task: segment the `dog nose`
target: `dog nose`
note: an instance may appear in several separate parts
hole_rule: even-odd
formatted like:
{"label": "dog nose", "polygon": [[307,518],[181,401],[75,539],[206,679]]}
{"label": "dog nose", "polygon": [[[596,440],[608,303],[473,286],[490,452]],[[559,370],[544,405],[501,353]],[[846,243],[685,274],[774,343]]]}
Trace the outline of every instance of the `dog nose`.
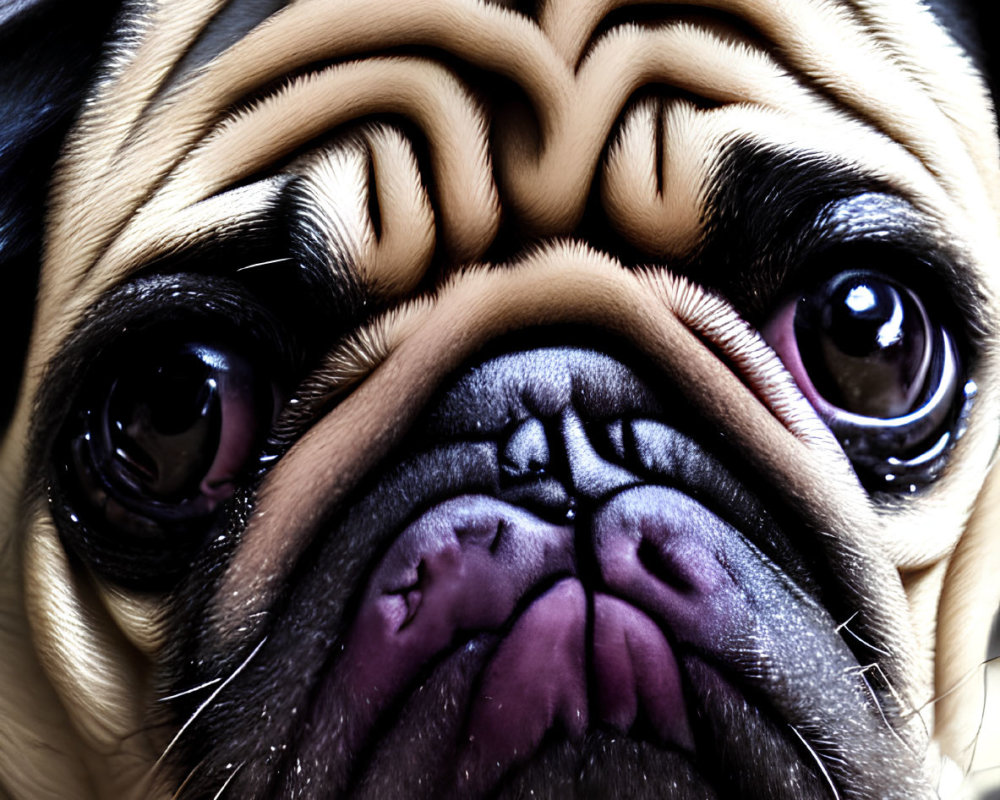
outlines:
{"label": "dog nose", "polygon": [[560,485],[559,498],[573,517],[578,504],[589,506],[627,487],[639,483],[638,475],[611,462],[600,454],[580,413],[571,407],[562,411],[557,418],[543,421],[533,416],[519,424],[499,446],[500,476],[505,485],[520,487],[520,501],[532,500],[541,505],[546,505],[546,499],[553,495],[552,481]]}
{"label": "dog nose", "polygon": [[[697,749],[681,675],[682,645],[714,651],[748,620],[739,607],[739,590],[719,559],[719,548],[736,535],[730,526],[681,489],[651,484],[638,453],[654,458],[635,418],[656,415],[655,406],[633,373],[611,357],[579,351],[549,351],[544,371],[529,367],[539,359],[514,354],[477,368],[446,393],[424,435],[440,436],[442,427],[454,436],[495,442],[496,497],[464,492],[429,506],[400,530],[379,557],[342,650],[337,672],[320,697],[318,719],[353,719],[354,734],[340,740],[345,748],[359,747],[380,716],[401,703],[416,680],[434,665],[462,662],[457,716],[447,726],[452,732],[443,745],[463,775],[479,776],[485,790],[498,774],[529,757],[557,730],[577,742],[597,730],[640,739],[677,753]],[[654,437],[679,466],[706,461],[687,439],[663,424]],[[617,388],[602,395],[592,390],[583,364],[617,377]]]}
{"label": "dog nose", "polygon": [[639,478],[630,471],[608,461],[600,456],[578,413],[574,410],[567,410],[562,416],[560,423],[560,430],[565,456],[567,479],[572,493],[576,498],[593,501],[603,498],[639,482]]}

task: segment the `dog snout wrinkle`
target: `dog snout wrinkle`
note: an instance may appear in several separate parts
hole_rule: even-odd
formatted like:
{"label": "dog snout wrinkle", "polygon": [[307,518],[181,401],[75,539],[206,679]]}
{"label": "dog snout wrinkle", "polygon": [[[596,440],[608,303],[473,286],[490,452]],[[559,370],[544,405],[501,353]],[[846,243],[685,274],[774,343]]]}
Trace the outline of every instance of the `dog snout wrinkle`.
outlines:
{"label": "dog snout wrinkle", "polygon": [[[777,568],[771,557],[791,557],[768,540],[784,536],[746,489],[726,481],[726,467],[702,445],[665,421],[684,414],[666,409],[635,373],[611,356],[574,348],[556,347],[498,356],[458,377],[415,429],[398,465],[357,508],[400,502],[415,460],[435,464],[443,448],[489,447],[467,472],[450,478],[395,529],[365,512],[323,534],[332,546],[355,537],[373,540],[372,567],[345,622],[314,613],[317,639],[328,625],[348,632],[315,672],[313,696],[298,695],[309,710],[283,772],[278,796],[299,796],[319,774],[334,793],[374,792],[386,766],[425,787],[418,795],[474,796],[494,794],[547,763],[554,781],[569,761],[596,786],[616,763],[615,748],[641,746],[663,774],[688,787],[679,797],[826,797],[827,787],[807,748],[820,746],[838,785],[858,785],[859,773],[900,746],[884,716],[872,704],[854,658],[826,610],[789,576],[796,569]],[[762,747],[789,765],[785,788],[745,783],[742,760]],[[886,797],[907,797],[905,775],[886,775]],[[399,761],[411,761],[413,737],[435,742],[420,747],[421,761],[400,771]],[[728,502],[725,516],[706,485],[709,474]],[[727,721],[737,709],[751,709],[752,727]],[[819,699],[809,689],[818,674],[827,688]],[[846,707],[867,709],[842,721]],[[302,597],[324,596],[306,584]]]}
{"label": "dog snout wrinkle", "polygon": [[586,498],[600,498],[634,484],[638,481],[637,477],[625,469],[601,459],[590,440],[578,415],[572,412],[566,412],[561,421],[561,431],[565,446],[567,469],[574,494]]}
{"label": "dog snout wrinkle", "polygon": [[501,468],[504,475],[512,480],[529,480],[545,473],[550,465],[550,455],[545,426],[536,418],[532,417],[526,420],[514,430],[504,445],[501,457]]}

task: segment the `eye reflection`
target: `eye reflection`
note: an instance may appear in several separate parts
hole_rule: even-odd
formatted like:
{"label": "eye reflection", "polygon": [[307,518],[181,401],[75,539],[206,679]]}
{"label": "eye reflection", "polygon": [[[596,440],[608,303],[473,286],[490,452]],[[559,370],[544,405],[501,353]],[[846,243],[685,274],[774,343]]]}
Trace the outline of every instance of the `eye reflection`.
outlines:
{"label": "eye reflection", "polygon": [[972,399],[967,391],[964,406],[961,402],[962,365],[958,349],[949,331],[932,317],[920,297],[900,282],[875,270],[847,270],[830,277],[779,307],[762,328],[762,334],[778,354],[804,394],[839,441],[863,482],[872,489],[912,491],[936,478],[956,437],[951,428]]}
{"label": "eye reflection", "polygon": [[795,311],[795,336],[804,366],[817,390],[830,403],[851,413],[883,419],[898,418],[914,410],[926,385],[934,344],[930,322],[922,304],[912,292],[882,276],[866,272],[840,274],[800,300]]}
{"label": "eye reflection", "polygon": [[168,362],[158,365],[147,374],[138,373],[116,382],[112,389],[107,408],[110,466],[116,468],[123,480],[160,498],[182,498],[195,492],[218,452],[222,417],[220,405],[219,380],[214,373],[228,369],[225,360],[217,359],[214,368],[201,352],[188,350],[174,355]]}
{"label": "eye reflection", "polygon": [[144,353],[141,362],[122,366],[120,373],[98,382],[84,396],[69,443],[69,459],[65,469],[68,485],[79,485],[82,503],[124,532],[144,536],[168,528],[197,526],[230,496],[276,412],[276,392],[270,380],[247,356],[228,346],[202,343],[184,343]]}

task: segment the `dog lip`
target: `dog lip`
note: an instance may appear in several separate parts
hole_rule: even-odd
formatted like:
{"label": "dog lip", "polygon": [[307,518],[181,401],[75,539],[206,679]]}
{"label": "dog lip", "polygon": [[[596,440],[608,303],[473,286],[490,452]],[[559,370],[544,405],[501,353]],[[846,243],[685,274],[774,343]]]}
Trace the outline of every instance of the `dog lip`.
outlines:
{"label": "dog lip", "polygon": [[[459,631],[507,631],[482,678],[482,684],[470,710],[469,733],[481,762],[509,761],[515,753],[526,754],[536,747],[544,731],[556,723],[580,736],[591,720],[627,733],[642,713],[660,741],[689,749],[693,747],[674,653],[660,626],[672,627],[662,613],[652,615],[609,592],[600,573],[586,579],[577,567],[589,543],[569,525],[553,525],[490,497],[464,496],[445,501],[418,518],[398,537],[373,573],[338,666],[338,691],[365,698],[364,709],[349,712],[356,718],[408,683],[439,650],[451,649]],[[723,523],[676,490],[636,490],[608,502],[593,524],[596,560],[611,586],[641,587],[637,594],[644,607],[672,615],[684,630],[704,625],[708,610],[696,608],[709,599],[717,607],[725,577],[718,563],[693,546],[681,553],[670,541],[695,520],[702,526]],[[639,503],[658,507],[658,519],[613,511]],[[656,550],[655,560],[643,551]]]}
{"label": "dog lip", "polygon": [[[441,746],[454,757],[454,774],[438,777],[463,792],[486,793],[511,769],[531,758],[552,731],[578,742],[594,727],[654,742],[658,747],[694,754],[694,742],[677,650],[703,638],[708,619],[717,620],[710,637],[722,632],[722,618],[739,619],[736,590],[714,553],[690,540],[705,537],[707,527],[728,526],[681,491],[653,487],[626,491],[608,501],[590,524],[556,525],[488,496],[459,496],[437,505],[412,522],[394,541],[373,572],[339,657],[323,681],[307,722],[310,734],[295,757],[307,763],[330,757],[348,771],[366,747],[376,746],[422,686],[425,665],[440,663],[482,633],[500,637],[484,663],[469,670],[443,724],[453,734]],[[594,556],[600,567],[588,576],[580,570],[587,538],[573,528],[593,528]],[[642,552],[650,547],[659,551],[655,561]],[[655,513],[635,514],[639,506]]]}
{"label": "dog lip", "polygon": [[[650,618],[664,634],[686,686],[694,663],[721,669],[733,703],[760,696],[771,713],[764,735],[773,751],[807,771],[782,725],[828,724],[838,784],[861,779],[849,771],[871,761],[852,750],[857,742],[888,759],[884,719],[868,712],[842,726],[837,708],[866,708],[872,702],[856,675],[857,663],[828,613],[813,600],[815,566],[793,546],[755,493],[742,484],[702,443],[669,425],[675,418],[696,429],[692,414],[665,411],[659,398],[623,363],[607,355],[570,347],[501,355],[460,374],[423,416],[395,456],[333,519],[316,517],[313,546],[267,625],[268,639],[253,675],[237,689],[249,698],[265,692],[268,710],[291,712],[256,735],[261,746],[284,741],[279,770],[264,763],[247,765],[239,778],[284,797],[321,783],[336,792],[376,784],[385,777],[430,785],[459,757],[472,758],[471,776],[484,759],[462,752],[470,699],[528,608],[559,582],[577,580],[588,600],[604,596]],[[420,546],[406,550],[406,532],[434,509],[459,498],[466,508],[504,509],[469,529],[484,564],[497,537],[510,540],[519,520],[543,535],[523,540],[546,551],[532,569],[517,567],[507,609],[489,609],[486,581],[457,582],[467,600],[428,615],[438,595],[419,585]],[[702,706],[721,695],[706,684],[705,692],[684,695],[698,766],[728,759],[730,777],[741,769],[733,753],[751,754],[760,744],[740,739],[744,732],[728,727],[726,704],[703,715]],[[640,509],[668,516],[683,505],[713,519],[684,532],[681,524],[660,526],[672,534],[658,537]],[[628,721],[610,697],[602,708],[595,705],[602,683],[591,680],[597,661],[587,655],[587,700],[605,729]],[[682,756],[690,742],[680,722],[657,739],[646,724],[636,735],[664,746],[656,752]],[[364,593],[384,566],[377,597],[391,612],[370,626],[362,618],[376,607]],[[530,749],[534,739],[500,738],[501,771],[515,746]],[[535,728],[545,728],[540,759],[555,727],[533,716]],[[595,525],[583,550],[576,541],[581,524]],[[810,696],[814,679],[828,682],[823,699]],[[370,682],[379,670],[399,671],[373,688]],[[411,650],[396,658],[391,648],[408,637]],[[691,779],[694,762],[669,762]],[[410,558],[389,569],[396,546]],[[706,600],[685,606],[683,597],[692,591]],[[604,728],[587,725],[584,744]],[[702,559],[710,571],[681,568]],[[369,636],[366,656],[351,653]],[[634,684],[640,692],[654,684],[645,677]],[[505,779],[485,772],[484,785]],[[584,635],[592,641],[596,626],[588,622]],[[629,626],[611,625],[612,636]],[[291,678],[276,685],[275,673]]]}
{"label": "dog lip", "polygon": [[[485,439],[493,460],[492,496],[476,494],[474,469],[451,488],[430,469],[414,467],[431,496],[451,498],[431,505],[395,532],[350,532],[350,520],[330,540],[392,540],[383,554],[373,549],[375,568],[354,612],[349,633],[318,681],[304,733],[293,750],[295,763],[325,763],[342,785],[362,780],[367,766],[395,749],[393,731],[403,726],[438,668],[462,659],[464,647],[487,636],[482,657],[461,668],[449,721],[439,723],[451,732],[441,747],[459,767],[446,781],[474,793],[486,791],[557,731],[578,741],[597,728],[635,736],[676,752],[694,753],[694,737],[680,664],[684,653],[703,649],[726,661],[737,634],[749,635],[752,626],[740,609],[741,594],[716,552],[714,538],[743,538],[737,528],[690,496],[694,492],[714,506],[735,500],[739,522],[752,534],[774,526],[756,499],[713,457],[687,437],[655,420],[665,414],[655,395],[621,362],[596,352],[553,348],[531,354],[543,381],[524,375],[521,352],[501,355],[461,375],[415,429],[409,451],[434,453],[451,444]],[[385,514],[398,490],[391,480],[347,513],[358,521]],[[663,468],[668,461],[677,488],[647,485],[638,472]],[[594,420],[609,427],[610,462],[590,446]],[[538,659],[531,643],[546,642],[550,659]],[[661,450],[648,445],[656,425]],[[643,453],[633,458],[624,451],[637,445]],[[581,526],[592,526],[592,535],[580,537]],[[465,772],[478,784],[461,784]],[[674,667],[651,671],[653,662]],[[656,509],[656,521],[640,509]]]}

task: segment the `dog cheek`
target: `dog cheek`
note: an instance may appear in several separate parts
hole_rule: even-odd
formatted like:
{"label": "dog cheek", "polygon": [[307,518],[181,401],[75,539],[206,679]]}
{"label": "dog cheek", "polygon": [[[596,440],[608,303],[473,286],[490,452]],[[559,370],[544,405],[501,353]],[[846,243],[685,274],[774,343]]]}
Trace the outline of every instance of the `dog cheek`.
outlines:
{"label": "dog cheek", "polygon": [[35,703],[24,703],[38,714],[35,721],[45,726],[46,745],[62,755],[63,764],[50,774],[79,787],[94,782],[111,796],[139,796],[132,793],[152,790],[155,782],[148,768],[162,744],[147,714],[153,662],[162,651],[157,605],[96,587],[72,566],[51,519],[43,508],[36,508],[27,518],[24,542],[24,599],[30,639],[39,662],[38,667],[26,667],[17,682],[22,691],[35,695]]}

